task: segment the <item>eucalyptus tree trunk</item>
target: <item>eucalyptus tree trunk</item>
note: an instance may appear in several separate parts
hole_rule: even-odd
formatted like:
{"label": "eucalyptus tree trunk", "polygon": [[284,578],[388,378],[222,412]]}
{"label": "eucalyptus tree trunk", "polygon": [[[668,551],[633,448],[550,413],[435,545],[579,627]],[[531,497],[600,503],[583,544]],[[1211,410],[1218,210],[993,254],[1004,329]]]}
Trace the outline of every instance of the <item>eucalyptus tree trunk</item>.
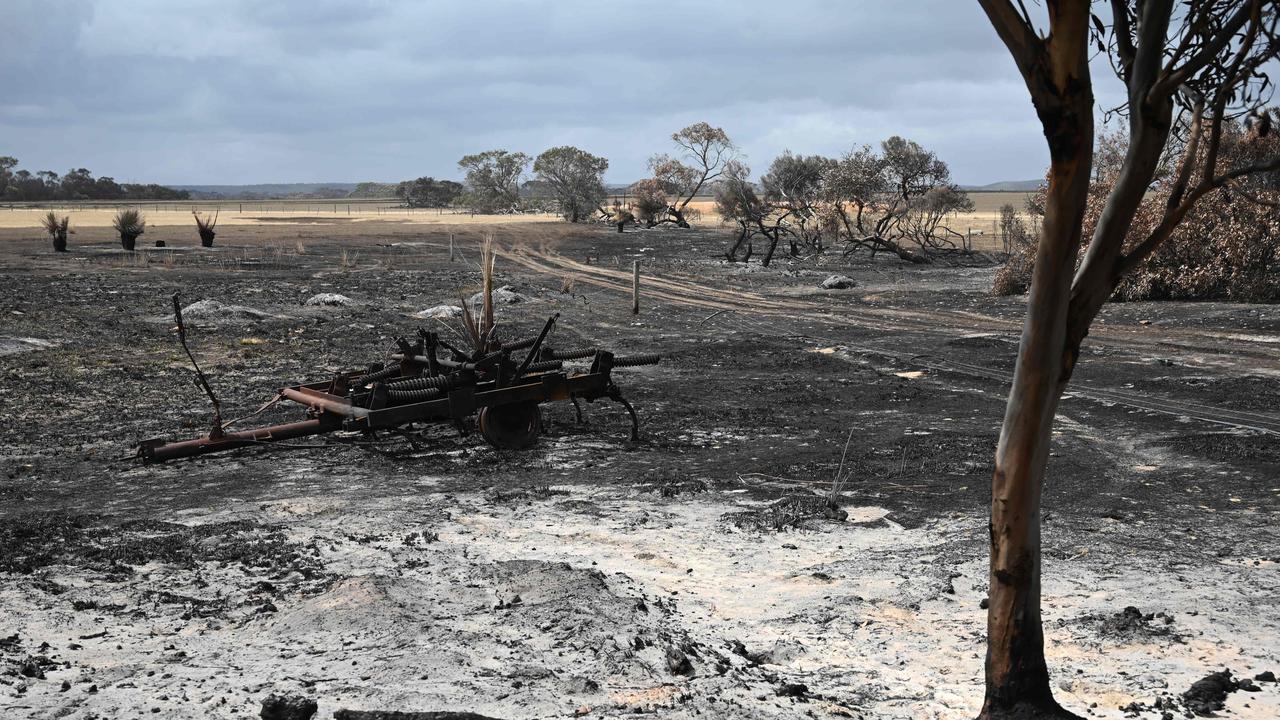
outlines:
{"label": "eucalyptus tree trunk", "polygon": [[991,543],[985,697],[981,718],[1074,718],[1053,700],[1044,652],[1040,608],[1041,578],[1040,500],[1050,447],[1053,419],[1077,353],[1066,343],[1074,262],[1080,247],[1093,155],[1093,96],[1087,62],[1089,3],[1081,0],[1047,3],[1055,34],[1046,40],[1025,31],[1021,19],[1007,2],[981,0],[984,9],[1017,61],[1041,119],[1051,158],[1043,226],[1014,376],[995,458],[989,531]]}
{"label": "eucalyptus tree trunk", "polygon": [[984,717],[1072,717],[1053,700],[1044,653],[1040,603],[1041,573],[1040,500],[1050,447],[1053,420],[1078,350],[1067,345],[1067,323],[1074,258],[1079,245],[1092,156],[1090,138],[1089,142],[1055,159],[1051,169],[1044,223],[1014,377],[995,459],[989,532],[991,548]]}
{"label": "eucalyptus tree trunk", "polygon": [[[1044,224],[1037,253],[1020,349],[995,461],[990,528],[991,551],[984,718],[1073,718],[1052,697],[1044,655],[1040,605],[1040,503],[1055,413],[1092,321],[1124,275],[1164,242],[1200,198],[1248,174],[1280,170],[1280,156],[1216,172],[1223,120],[1234,102],[1262,102],[1248,93],[1249,84],[1280,51],[1264,28],[1275,28],[1277,8],[1274,0],[1112,0],[1112,59],[1128,90],[1129,145],[1078,271],[1074,262],[1080,250],[1093,154],[1092,88],[1087,59],[1091,3],[1086,0],[1045,0],[1050,28],[1045,35],[1036,30],[1024,3],[1007,0],[978,0],[1019,67],[1044,130],[1051,159]],[[1188,140],[1160,222],[1127,253],[1124,244],[1170,137],[1176,93],[1185,93],[1182,109],[1191,111]],[[1178,52],[1168,57],[1168,31],[1179,5]],[[1105,31],[1102,20],[1092,18],[1099,35]]]}

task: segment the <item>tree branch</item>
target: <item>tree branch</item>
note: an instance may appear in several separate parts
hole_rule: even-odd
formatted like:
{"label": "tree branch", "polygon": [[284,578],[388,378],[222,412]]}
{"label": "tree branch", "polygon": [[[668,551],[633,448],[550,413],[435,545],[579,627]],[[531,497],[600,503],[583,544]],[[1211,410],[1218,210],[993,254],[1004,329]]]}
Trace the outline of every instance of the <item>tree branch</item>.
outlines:
{"label": "tree branch", "polygon": [[1173,0],[1150,0],[1142,5],[1138,28],[1138,43],[1130,78],[1127,85],[1131,122],[1139,118],[1148,104],[1158,104],[1159,100],[1170,97],[1177,84],[1166,95],[1154,92],[1158,84],[1166,38],[1172,14]]}
{"label": "tree branch", "polygon": [[1259,197],[1243,189],[1238,188],[1233,191],[1252,203],[1266,207],[1271,207],[1280,208],[1280,201],[1267,200]]}
{"label": "tree branch", "polygon": [[1172,185],[1167,203],[1166,213],[1179,205],[1190,181],[1199,151],[1200,140],[1203,134],[1203,112],[1204,106],[1203,97],[1188,88],[1188,92],[1194,93],[1194,108],[1189,135],[1177,177]]}
{"label": "tree branch", "polygon": [[1238,168],[1218,176],[1197,186],[1181,205],[1166,213],[1159,226],[1131,252],[1121,258],[1119,264],[1119,274],[1126,273],[1142,262],[1161,244],[1170,237],[1177,226],[1200,198],[1212,191],[1224,187],[1232,181],[1251,174],[1280,170],[1280,156],[1269,160]]}
{"label": "tree branch", "polygon": [[1190,78],[1210,64],[1219,53],[1228,46],[1232,39],[1251,17],[1257,17],[1260,12],[1260,0],[1251,0],[1240,7],[1202,47],[1179,67],[1168,69],[1155,91],[1171,93]]}
{"label": "tree branch", "polygon": [[1116,39],[1117,50],[1121,63],[1121,69],[1122,79],[1128,84],[1136,54],[1136,49],[1133,43],[1132,29],[1126,0],[1111,0],[1113,19],[1113,33]]}
{"label": "tree branch", "polygon": [[1037,34],[1027,18],[1007,0],[978,0],[998,35],[1009,50],[1024,77],[1029,78],[1034,70],[1037,57],[1043,52],[1044,43]]}

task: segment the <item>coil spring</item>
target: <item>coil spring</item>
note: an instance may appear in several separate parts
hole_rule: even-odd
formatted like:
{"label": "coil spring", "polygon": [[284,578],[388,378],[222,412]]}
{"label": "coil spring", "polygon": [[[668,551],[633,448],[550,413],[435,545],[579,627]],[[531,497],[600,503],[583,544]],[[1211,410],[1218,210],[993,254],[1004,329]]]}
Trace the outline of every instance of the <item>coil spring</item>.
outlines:
{"label": "coil spring", "polygon": [[394,364],[379,370],[370,372],[357,378],[354,382],[355,386],[360,387],[372,383],[388,379],[398,375],[401,371],[399,366]]}
{"label": "coil spring", "polygon": [[621,357],[615,357],[613,363],[613,367],[626,367],[658,364],[660,360],[660,354],[652,353],[654,354],[645,354]]}
{"label": "coil spring", "polygon": [[567,360],[582,359],[592,357],[597,353],[597,348],[589,347],[567,350],[553,351],[550,356],[556,360]]}
{"label": "coil spring", "polygon": [[450,389],[457,386],[458,380],[455,375],[440,375],[435,377],[424,376],[394,381],[387,384],[388,390],[401,391],[408,391],[430,389]]}
{"label": "coil spring", "polygon": [[560,370],[563,368],[563,362],[559,360],[549,360],[545,361],[531,363],[526,369],[526,373],[533,373]]}
{"label": "coil spring", "polygon": [[413,402],[423,402],[439,398],[444,392],[438,388],[424,388],[426,389],[402,390],[398,390],[388,389],[388,398],[394,402],[398,403]]}
{"label": "coil spring", "polygon": [[529,348],[533,346],[537,341],[537,336],[534,336],[511,342],[502,342],[499,346],[501,350],[512,351]]}

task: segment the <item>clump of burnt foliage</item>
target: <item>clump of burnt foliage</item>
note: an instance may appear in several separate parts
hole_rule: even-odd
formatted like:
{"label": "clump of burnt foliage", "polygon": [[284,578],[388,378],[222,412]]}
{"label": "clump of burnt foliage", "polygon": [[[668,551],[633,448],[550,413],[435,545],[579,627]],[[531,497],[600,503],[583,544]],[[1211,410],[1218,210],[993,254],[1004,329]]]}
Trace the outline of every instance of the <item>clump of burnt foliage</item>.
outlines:
{"label": "clump of burnt foliage", "polygon": [[211,216],[199,213],[198,211],[192,211],[202,246],[207,248],[213,246],[214,239],[216,235],[215,228],[217,223],[218,215],[217,211]]}
{"label": "clump of burnt foliage", "polygon": [[145,232],[146,221],[143,215],[137,208],[123,208],[118,210],[113,220],[113,226],[119,235],[122,246],[125,250],[131,251],[135,249],[137,238]]}
{"label": "clump of burnt foliage", "polygon": [[[1112,299],[1120,301],[1161,300],[1221,300],[1268,303],[1280,302],[1280,181],[1280,171],[1253,175],[1216,190],[1196,203],[1172,235],[1119,283]],[[1251,165],[1259,158],[1280,156],[1280,134],[1269,132],[1263,134],[1239,125],[1224,126],[1222,146],[1223,166]],[[1092,182],[1082,235],[1087,243],[1101,215],[1119,169],[1119,162],[1108,163],[1107,158],[1123,158],[1123,137],[1109,134],[1099,139],[1100,165]],[[1160,223],[1170,199],[1170,186],[1179,169],[1170,161],[1142,202],[1126,243],[1126,251],[1139,245]],[[1007,263],[995,276],[992,292],[998,295],[1022,294],[1029,288],[1037,245],[1034,239],[1012,246]],[[1027,204],[1034,220],[1043,203],[1043,190]],[[1077,268],[1084,255],[1082,251],[1077,259]]]}
{"label": "clump of burnt foliage", "polygon": [[[1036,238],[1023,217],[1012,204],[1006,204],[1001,207],[1000,230],[1005,249],[1006,261],[997,271],[994,278],[992,291],[994,295],[1005,296],[1026,293],[1029,289],[1036,245]],[[1034,215],[1036,208],[1030,203],[1029,211]]]}
{"label": "clump of burnt foliage", "polygon": [[74,233],[69,227],[70,217],[65,215],[60,217],[53,211],[49,211],[41,221],[42,226],[50,236],[55,252],[65,252],[67,248],[67,236]]}

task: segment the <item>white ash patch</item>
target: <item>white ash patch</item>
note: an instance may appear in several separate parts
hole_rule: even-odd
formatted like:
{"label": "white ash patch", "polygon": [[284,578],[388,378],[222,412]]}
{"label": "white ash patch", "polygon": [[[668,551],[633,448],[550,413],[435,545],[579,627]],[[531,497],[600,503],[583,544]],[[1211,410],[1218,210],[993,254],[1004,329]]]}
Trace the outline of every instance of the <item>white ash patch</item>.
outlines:
{"label": "white ash patch", "polygon": [[[516,304],[526,302],[530,299],[527,295],[517,292],[511,285],[504,285],[493,290],[493,302],[496,304]],[[469,302],[474,305],[482,304],[483,300],[483,293],[477,293],[469,298]]]}
{"label": "white ash patch", "polygon": [[181,309],[184,320],[213,323],[226,322],[257,321],[275,319],[281,317],[258,309],[241,305],[225,304],[216,300],[208,299],[192,303]]}
{"label": "white ash patch", "polygon": [[439,305],[425,309],[414,314],[414,317],[424,319],[445,319],[463,316],[463,310],[459,307],[455,305]]}
{"label": "white ash patch", "polygon": [[356,301],[346,296],[336,293],[328,293],[327,292],[313,295],[303,302],[305,306],[327,307],[345,307],[357,304]]}
{"label": "white ash patch", "polygon": [[49,349],[57,346],[56,342],[30,337],[16,337],[0,336],[0,356],[10,355],[39,350]]}

